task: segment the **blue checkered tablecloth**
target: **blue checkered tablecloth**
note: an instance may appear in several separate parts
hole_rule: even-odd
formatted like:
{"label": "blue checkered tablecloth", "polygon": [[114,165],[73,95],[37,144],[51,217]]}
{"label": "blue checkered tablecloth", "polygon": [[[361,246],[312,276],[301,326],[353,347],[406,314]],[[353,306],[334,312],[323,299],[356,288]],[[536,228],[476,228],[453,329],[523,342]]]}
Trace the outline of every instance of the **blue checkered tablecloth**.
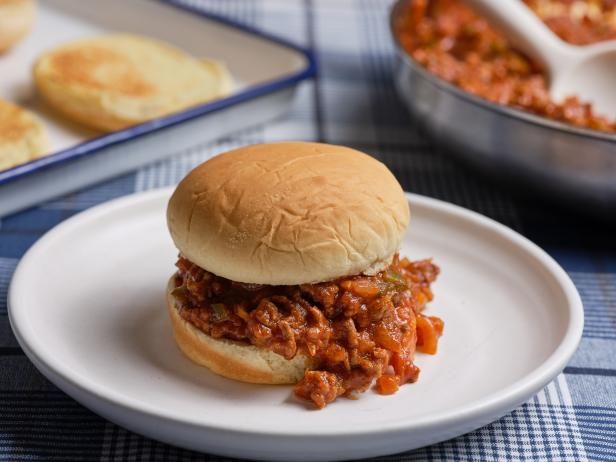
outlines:
{"label": "blue checkered tablecloth", "polygon": [[377,459],[383,461],[458,460],[512,461],[527,460],[616,460],[616,227],[527,198],[518,197],[485,180],[440,153],[409,116],[397,96],[391,77],[394,59],[387,23],[388,1],[370,0],[193,0],[192,4],[270,31],[314,49],[321,69],[316,81],[303,84],[290,114],[283,120],[246,130],[212,144],[199,145],[139,171],[70,195],[0,221],[0,460],[201,461],[229,460],[179,449],[138,436],[101,418],[82,407],[43,378],[23,354],[10,330],[6,309],[6,293],[11,275],[21,256],[44,232],[77,212],[118,196],[174,184],[193,166],[222,151],[245,144],[286,139],[316,140],[352,146],[375,155],[391,168],[406,190],[446,200],[483,213],[509,226],[541,245],[564,267],[578,287],[585,305],[586,323],[580,348],[562,375],[524,405],[493,424],[472,433],[444,443],[403,454]]}

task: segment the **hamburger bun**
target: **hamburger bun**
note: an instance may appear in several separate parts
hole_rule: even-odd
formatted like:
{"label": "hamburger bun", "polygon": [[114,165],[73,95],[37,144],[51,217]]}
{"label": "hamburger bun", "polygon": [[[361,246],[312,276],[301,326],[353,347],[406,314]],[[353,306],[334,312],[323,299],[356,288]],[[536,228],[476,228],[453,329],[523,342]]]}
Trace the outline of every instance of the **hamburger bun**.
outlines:
{"label": "hamburger bun", "polygon": [[36,4],[34,0],[0,0],[0,53],[6,51],[23,38],[31,29],[35,18],[36,8]]}
{"label": "hamburger bun", "polygon": [[274,285],[289,285],[321,282],[359,273],[374,274],[389,264],[397,251],[409,222],[409,209],[403,190],[387,167],[372,157],[347,147],[307,142],[284,142],[248,146],[219,155],[195,168],[181,181],[169,202],[167,216],[170,233],[179,251],[192,262],[217,275],[238,282]]}
{"label": "hamburger bun", "polygon": [[34,66],[34,79],[39,92],[50,107],[75,122],[102,131],[114,131],[224,96],[230,91],[231,81],[228,71],[221,63],[197,59],[180,50],[165,43],[141,36],[122,34],[115,34],[72,42],[47,52],[40,57]]}
{"label": "hamburger bun", "polygon": [[47,135],[45,129],[37,118],[28,111],[14,104],[4,101],[0,99],[0,171],[28,162],[45,154],[49,150]]}
{"label": "hamburger bun", "polygon": [[288,360],[271,351],[245,343],[224,339],[215,339],[207,335],[182,318],[179,314],[175,299],[172,293],[174,286],[172,276],[167,288],[167,305],[176,342],[183,353],[194,362],[209,369],[219,375],[235,380],[249,383],[268,384],[294,384],[302,378],[305,369],[309,367],[309,360],[305,355],[297,354],[293,359]]}

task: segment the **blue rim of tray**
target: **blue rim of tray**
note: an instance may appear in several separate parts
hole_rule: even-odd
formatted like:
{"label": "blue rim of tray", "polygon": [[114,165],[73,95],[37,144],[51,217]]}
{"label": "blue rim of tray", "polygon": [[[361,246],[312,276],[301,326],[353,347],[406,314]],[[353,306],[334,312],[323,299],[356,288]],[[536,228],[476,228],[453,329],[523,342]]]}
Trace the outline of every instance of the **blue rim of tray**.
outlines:
{"label": "blue rim of tray", "polygon": [[220,23],[296,51],[303,55],[306,61],[306,65],[303,69],[280,78],[249,87],[241,92],[225,98],[193,107],[183,111],[151,120],[141,124],[93,138],[71,147],[4,171],[0,171],[0,186],[36,172],[45,170],[88,155],[95,154],[101,150],[129,140],[137,139],[142,136],[230,107],[236,104],[263,96],[294,85],[300,81],[316,76],[316,62],[312,50],[301,47],[286,40],[228,18],[212,13],[203,11],[191,6],[179,3],[179,0],[157,0],[162,3]]}

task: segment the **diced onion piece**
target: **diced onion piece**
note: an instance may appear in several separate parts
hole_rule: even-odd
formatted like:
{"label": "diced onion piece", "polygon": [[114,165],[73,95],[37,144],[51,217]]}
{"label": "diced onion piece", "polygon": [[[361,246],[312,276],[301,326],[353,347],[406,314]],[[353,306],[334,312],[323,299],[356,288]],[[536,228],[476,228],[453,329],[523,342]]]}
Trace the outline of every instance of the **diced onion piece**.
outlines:
{"label": "diced onion piece", "polygon": [[444,327],[444,323],[442,319],[434,316],[430,316],[429,318],[436,332],[439,337],[442,335]]}
{"label": "diced onion piece", "polygon": [[377,344],[382,347],[388,350],[395,352],[400,352],[401,346],[399,342],[393,337],[385,326],[381,324],[376,327],[374,331],[374,339]]}
{"label": "diced onion piece", "polygon": [[389,375],[385,375],[378,378],[376,382],[376,389],[378,393],[384,395],[388,395],[393,394],[397,392],[399,388],[398,377]]}
{"label": "diced onion piece", "polygon": [[367,298],[371,298],[379,295],[380,291],[379,286],[372,281],[362,279],[353,281],[350,285],[350,289],[352,293],[358,296]]}
{"label": "diced onion piece", "polygon": [[429,354],[435,354],[437,351],[437,346],[438,334],[431,321],[428,317],[420,315],[417,318],[417,341],[418,351]]}

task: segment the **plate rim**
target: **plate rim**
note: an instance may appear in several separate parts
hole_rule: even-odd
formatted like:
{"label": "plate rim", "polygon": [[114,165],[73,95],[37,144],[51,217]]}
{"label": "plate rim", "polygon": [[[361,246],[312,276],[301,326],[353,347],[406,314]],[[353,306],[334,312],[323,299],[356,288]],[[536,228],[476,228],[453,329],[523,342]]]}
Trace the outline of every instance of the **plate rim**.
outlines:
{"label": "plate rim", "polygon": [[575,352],[581,340],[584,322],[584,316],[582,300],[572,280],[561,266],[541,248],[517,232],[490,218],[457,205],[421,195],[405,192],[408,202],[426,207],[438,213],[464,219],[487,228],[521,247],[547,270],[556,281],[567,301],[568,324],[565,333],[557,347],[541,366],[505,387],[470,404],[420,417],[408,418],[382,423],[376,428],[370,424],[343,428],[338,431],[319,431],[319,427],[292,430],[281,427],[275,430],[256,428],[250,426],[217,424],[188,416],[178,416],[168,409],[158,409],[146,403],[136,403],[111,388],[99,385],[86,377],[73,373],[37,342],[28,336],[15,302],[27,266],[47,244],[58,236],[85,221],[95,219],[97,216],[142,203],[169,197],[175,187],[168,187],[128,195],[108,201],[74,215],[48,231],[32,245],[19,261],[10,283],[7,300],[7,309],[11,327],[20,346],[30,360],[41,373],[61,389],[65,389],[59,381],[64,381],[72,390],[76,389],[83,394],[93,396],[104,404],[153,418],[182,425],[188,425],[211,431],[222,431],[238,435],[300,437],[355,437],[441,428],[465,421],[478,421],[499,413],[503,415],[532,396],[557,376],[564,368]]}

